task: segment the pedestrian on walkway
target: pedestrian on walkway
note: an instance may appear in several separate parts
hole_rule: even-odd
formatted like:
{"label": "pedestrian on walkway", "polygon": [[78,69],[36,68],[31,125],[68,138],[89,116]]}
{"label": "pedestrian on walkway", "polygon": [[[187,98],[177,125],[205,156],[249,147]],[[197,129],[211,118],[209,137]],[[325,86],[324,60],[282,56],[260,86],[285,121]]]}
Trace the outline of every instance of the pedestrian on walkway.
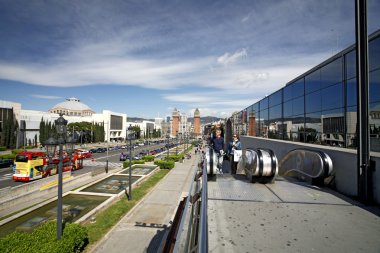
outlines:
{"label": "pedestrian on walkway", "polygon": [[237,166],[238,162],[239,154],[241,151],[241,144],[239,138],[237,134],[234,134],[233,137],[233,141],[229,143],[228,150],[230,163],[231,169],[231,174],[236,174]]}
{"label": "pedestrian on walkway", "polygon": [[224,139],[221,134],[223,134],[222,133],[221,129],[216,129],[215,134],[215,139],[214,137],[211,141],[211,146],[216,154],[218,158],[218,161],[217,166],[220,171],[222,169],[223,157],[225,153],[224,150]]}

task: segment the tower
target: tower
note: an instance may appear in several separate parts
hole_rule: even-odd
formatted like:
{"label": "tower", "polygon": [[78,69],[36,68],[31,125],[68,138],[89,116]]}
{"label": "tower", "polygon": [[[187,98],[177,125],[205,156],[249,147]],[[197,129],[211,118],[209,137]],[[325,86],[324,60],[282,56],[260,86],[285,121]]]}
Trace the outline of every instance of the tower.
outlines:
{"label": "tower", "polygon": [[198,108],[197,107],[194,113],[194,134],[195,136],[199,136],[201,135],[200,126],[200,113]]}
{"label": "tower", "polygon": [[171,130],[172,136],[177,136],[179,129],[179,113],[177,109],[175,108],[174,108],[172,116],[172,132]]}

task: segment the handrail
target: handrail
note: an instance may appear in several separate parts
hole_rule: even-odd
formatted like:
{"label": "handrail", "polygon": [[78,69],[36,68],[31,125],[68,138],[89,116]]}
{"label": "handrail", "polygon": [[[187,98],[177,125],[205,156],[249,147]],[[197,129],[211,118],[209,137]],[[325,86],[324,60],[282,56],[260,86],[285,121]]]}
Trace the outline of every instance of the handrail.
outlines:
{"label": "handrail", "polygon": [[208,233],[207,210],[207,162],[204,156],[202,158],[202,167],[195,167],[193,183],[190,185],[189,194],[186,200],[185,206],[183,210],[181,219],[178,227],[178,231],[173,248],[173,252],[208,252]]}
{"label": "handrail", "polygon": [[208,252],[208,224],[207,205],[208,200],[207,179],[207,164],[205,161],[203,166],[202,185],[201,206],[200,219],[200,223],[198,235],[199,240],[198,251],[200,253]]}

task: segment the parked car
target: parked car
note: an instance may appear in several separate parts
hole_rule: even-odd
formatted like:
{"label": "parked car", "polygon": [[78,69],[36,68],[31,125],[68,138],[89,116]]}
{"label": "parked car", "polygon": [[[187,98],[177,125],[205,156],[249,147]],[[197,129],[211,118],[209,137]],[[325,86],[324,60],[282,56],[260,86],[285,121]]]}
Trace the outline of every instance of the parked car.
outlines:
{"label": "parked car", "polygon": [[97,151],[97,153],[103,153],[107,151],[107,148],[98,148]]}
{"label": "parked car", "polygon": [[90,149],[89,152],[93,153],[97,153],[97,149]]}
{"label": "parked car", "polygon": [[124,161],[129,159],[129,155],[127,153],[123,153],[123,151],[120,155],[120,161]]}
{"label": "parked car", "polygon": [[3,159],[5,160],[0,160],[0,168],[4,168],[8,167],[13,166],[14,163],[12,159]]}

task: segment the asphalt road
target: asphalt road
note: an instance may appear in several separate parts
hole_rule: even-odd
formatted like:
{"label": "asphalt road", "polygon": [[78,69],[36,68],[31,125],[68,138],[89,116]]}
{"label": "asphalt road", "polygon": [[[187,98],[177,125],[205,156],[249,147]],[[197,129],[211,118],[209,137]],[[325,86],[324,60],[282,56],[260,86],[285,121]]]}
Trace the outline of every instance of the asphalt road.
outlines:
{"label": "asphalt road", "polygon": [[[84,166],[84,168],[79,170],[73,171],[73,175],[78,175],[82,174],[87,173],[93,170],[101,170],[105,169],[105,164],[107,160],[107,153],[106,152],[102,153],[93,153],[93,161],[98,162],[96,166]],[[0,168],[0,189],[8,187],[12,187],[25,184],[29,182],[13,182],[12,177],[13,173],[11,167],[5,168]],[[113,150],[108,152],[108,159],[109,163],[113,163],[122,164],[122,161],[120,161],[120,152],[129,153],[129,150],[125,149],[121,149],[119,150]],[[162,144],[154,144],[149,146],[145,145],[146,146],[140,146],[132,151],[132,155],[140,153],[143,150],[152,150],[166,146],[163,142]],[[92,160],[92,158],[86,158],[86,160]],[[104,166],[99,166],[99,164],[103,164],[104,162]],[[43,179],[37,179],[40,180],[45,180]]]}

